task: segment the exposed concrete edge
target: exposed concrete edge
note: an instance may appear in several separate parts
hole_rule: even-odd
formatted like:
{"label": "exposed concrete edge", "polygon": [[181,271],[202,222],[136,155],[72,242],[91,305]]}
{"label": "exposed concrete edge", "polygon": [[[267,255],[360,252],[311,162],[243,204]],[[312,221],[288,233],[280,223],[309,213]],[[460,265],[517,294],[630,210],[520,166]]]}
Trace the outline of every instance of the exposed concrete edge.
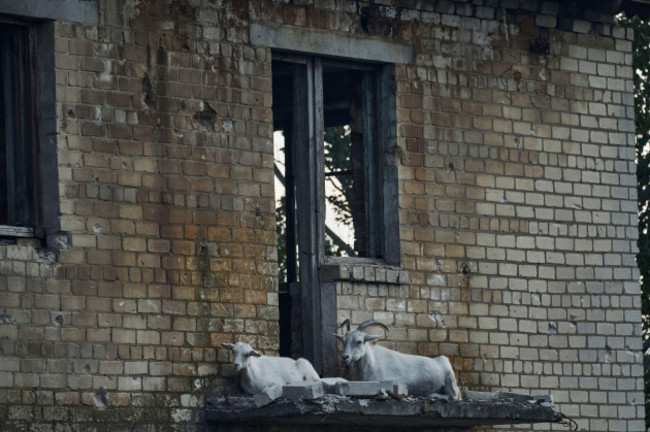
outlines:
{"label": "exposed concrete edge", "polygon": [[459,401],[433,400],[426,398],[405,397],[400,400],[369,398],[352,398],[344,396],[327,395],[311,401],[278,399],[258,409],[250,397],[214,397],[208,396],[201,410],[201,417],[208,425],[238,424],[255,425],[321,425],[334,426],[344,424],[349,426],[372,427],[377,430],[388,430],[416,428],[465,428],[488,425],[509,424],[557,423],[566,422],[566,417],[561,413],[541,404],[519,403],[503,400],[481,401]]}
{"label": "exposed concrete edge", "polygon": [[96,1],[92,0],[0,0],[0,13],[10,14],[25,17],[69,21],[94,25],[98,24],[98,6]]}
{"label": "exposed concrete edge", "polygon": [[250,40],[252,44],[290,51],[377,62],[388,63],[409,64],[414,62],[415,54],[414,46],[372,39],[364,39],[321,31],[309,29],[270,26],[252,23],[249,28]]}

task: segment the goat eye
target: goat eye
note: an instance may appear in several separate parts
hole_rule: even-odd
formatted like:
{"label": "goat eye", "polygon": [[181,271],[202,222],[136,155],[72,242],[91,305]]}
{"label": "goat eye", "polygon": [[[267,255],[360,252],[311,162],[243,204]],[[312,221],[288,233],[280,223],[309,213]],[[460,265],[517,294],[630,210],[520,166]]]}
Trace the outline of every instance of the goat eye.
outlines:
{"label": "goat eye", "polygon": [[361,345],[363,343],[361,341],[357,341],[356,343],[357,345]]}

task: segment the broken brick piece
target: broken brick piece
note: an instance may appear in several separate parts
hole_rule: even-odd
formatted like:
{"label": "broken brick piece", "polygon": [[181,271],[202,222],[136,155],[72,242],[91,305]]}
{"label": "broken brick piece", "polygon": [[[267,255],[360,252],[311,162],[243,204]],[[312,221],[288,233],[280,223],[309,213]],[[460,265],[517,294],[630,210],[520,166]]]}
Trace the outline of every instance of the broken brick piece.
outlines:
{"label": "broken brick piece", "polygon": [[374,396],[378,394],[380,390],[379,382],[375,381],[349,381],[351,382],[336,384],[336,394],[346,396]]}
{"label": "broken brick piece", "polygon": [[283,388],[283,397],[290,399],[315,399],[320,397],[324,395],[323,384],[320,382],[307,382],[309,383],[304,383],[285,385]]}
{"label": "broken brick piece", "polygon": [[266,405],[279,398],[283,396],[283,387],[279,385],[275,385],[264,388],[261,392],[254,395],[253,399],[255,403],[258,408]]}
{"label": "broken brick piece", "polygon": [[338,377],[335,377],[331,378],[321,378],[320,382],[324,385],[323,386],[325,393],[334,394],[336,394],[336,386],[337,384],[346,383],[349,381],[345,379]]}

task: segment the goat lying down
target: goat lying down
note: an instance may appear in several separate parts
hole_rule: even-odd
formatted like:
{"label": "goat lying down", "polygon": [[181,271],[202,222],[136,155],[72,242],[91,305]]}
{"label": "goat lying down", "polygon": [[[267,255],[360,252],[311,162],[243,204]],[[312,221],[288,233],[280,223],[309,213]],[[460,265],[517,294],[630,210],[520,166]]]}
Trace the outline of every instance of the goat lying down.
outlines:
{"label": "goat lying down", "polygon": [[276,385],[284,385],[297,382],[318,381],[320,377],[309,361],[303,358],[296,360],[286,357],[271,357],[262,355],[251,346],[252,342],[246,343],[239,341],[235,344],[223,343],[222,347],[234,352],[233,364],[236,371],[241,372],[241,387],[247,393],[253,395],[261,392],[264,388]]}
{"label": "goat lying down", "polygon": [[344,345],[342,359],[351,380],[371,381],[392,380],[408,386],[409,394],[414,395],[426,396],[434,394],[442,394],[453,400],[460,400],[461,396],[451,364],[448,358],[444,356],[432,358],[416,355],[405,354],[376,345],[366,343],[381,338],[381,335],[367,335],[363,330],[371,326],[381,326],[388,332],[387,326],[373,320],[365,321],[354,331],[350,331],[350,320],[345,320],[341,327],[347,325],[347,331],[346,335],[334,334]]}

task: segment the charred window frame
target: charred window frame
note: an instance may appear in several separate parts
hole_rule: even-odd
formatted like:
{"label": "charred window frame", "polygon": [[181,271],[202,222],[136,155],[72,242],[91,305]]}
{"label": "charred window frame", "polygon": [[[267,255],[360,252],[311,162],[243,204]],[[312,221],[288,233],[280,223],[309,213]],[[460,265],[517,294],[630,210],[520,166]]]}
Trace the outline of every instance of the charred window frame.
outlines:
{"label": "charred window frame", "polygon": [[[286,230],[279,238],[280,248],[284,248],[285,268],[280,282],[281,316],[292,314],[291,299],[300,298],[300,316],[292,316],[290,321],[281,319],[281,354],[308,356],[318,370],[322,370],[324,339],[332,336],[323,331],[323,323],[336,322],[336,316],[328,316],[336,311],[336,296],[325,293],[319,279],[321,265],[364,263],[400,265],[397,180],[397,166],[391,156],[396,144],[396,130],[394,66],[390,64],[341,60],[324,57],[273,52],[273,95],[274,130],[283,133],[284,169],[276,168],[276,186],[280,182],[286,193],[280,201]],[[343,188],[343,178],[347,177],[347,217],[353,236],[346,244],[335,231],[340,221],[326,222],[328,198],[327,183],[333,177],[338,177],[339,193]],[[331,245],[337,241],[343,243],[341,256],[334,256]],[[336,146],[325,143],[327,139],[334,141],[340,138],[344,142]],[[328,154],[335,147],[346,155]],[[289,299],[283,304],[283,293]]]}
{"label": "charred window frame", "polygon": [[58,169],[56,159],[56,126],[54,60],[54,22],[41,20],[26,20],[0,16],[0,236],[11,237],[44,237],[59,230],[58,213]]}

